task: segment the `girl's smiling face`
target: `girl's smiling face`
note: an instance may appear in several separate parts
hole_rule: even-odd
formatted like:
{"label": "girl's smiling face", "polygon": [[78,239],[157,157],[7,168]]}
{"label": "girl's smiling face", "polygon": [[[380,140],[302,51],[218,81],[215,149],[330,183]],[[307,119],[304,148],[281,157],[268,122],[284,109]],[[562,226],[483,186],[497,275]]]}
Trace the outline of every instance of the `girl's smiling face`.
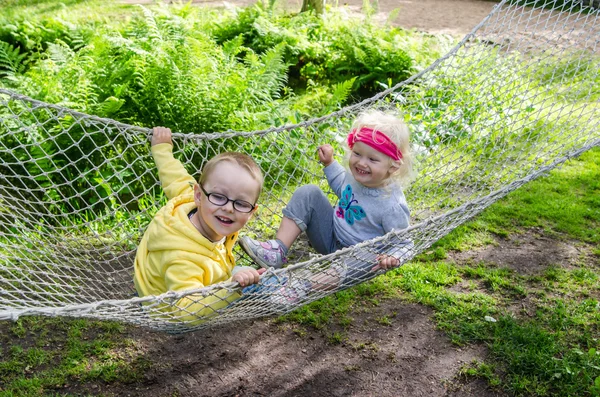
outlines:
{"label": "girl's smiling face", "polygon": [[388,156],[367,145],[362,142],[356,142],[353,147],[349,160],[349,167],[352,174],[356,181],[367,187],[376,188],[385,185],[388,177],[398,169],[392,165],[392,159]]}
{"label": "girl's smiling face", "polygon": [[[194,197],[198,210],[194,216],[194,222],[198,227],[199,231],[208,239],[214,242],[238,231],[248,222],[254,211],[247,213],[240,212],[234,209],[232,201],[220,206],[211,203],[197,184],[194,191]],[[232,161],[222,161],[216,165],[203,183],[204,189],[209,193],[219,193],[232,200],[241,200],[254,204],[258,198],[261,184],[243,167]]]}

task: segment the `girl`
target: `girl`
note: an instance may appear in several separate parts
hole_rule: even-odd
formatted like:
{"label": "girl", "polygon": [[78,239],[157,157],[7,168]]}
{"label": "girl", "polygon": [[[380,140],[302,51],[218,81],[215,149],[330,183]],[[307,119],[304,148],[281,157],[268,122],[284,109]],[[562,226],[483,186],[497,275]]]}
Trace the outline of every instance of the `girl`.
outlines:
{"label": "girl", "polygon": [[[336,206],[332,207],[326,195],[315,185],[305,185],[296,190],[283,213],[284,217],[273,241],[260,242],[245,236],[240,238],[240,245],[251,258],[263,267],[281,268],[285,264],[288,250],[303,230],[306,234],[313,248],[321,254],[327,254],[388,233],[394,229],[399,230],[409,227],[409,210],[400,183],[409,179],[412,173],[412,159],[409,142],[409,130],[404,121],[393,115],[377,111],[371,111],[358,116],[346,140],[350,151],[347,170],[334,160],[332,146],[327,144],[318,148],[319,158],[330,186],[339,199]],[[383,269],[388,269],[399,265],[401,256],[408,244],[395,250],[376,255],[376,264],[358,260],[346,265],[346,269],[338,272],[340,278],[347,277],[350,273],[354,276]]]}

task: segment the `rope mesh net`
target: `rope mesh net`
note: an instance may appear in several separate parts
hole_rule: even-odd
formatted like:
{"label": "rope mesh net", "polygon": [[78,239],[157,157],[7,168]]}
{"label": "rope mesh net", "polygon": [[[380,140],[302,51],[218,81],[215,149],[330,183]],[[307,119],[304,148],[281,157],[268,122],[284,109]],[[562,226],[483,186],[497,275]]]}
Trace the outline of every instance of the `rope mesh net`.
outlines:
{"label": "rope mesh net", "polygon": [[[315,155],[318,144],[342,142],[357,114],[366,109],[400,109],[409,125],[416,158],[417,177],[405,192],[411,211],[412,227],[326,255],[316,255],[302,242],[295,245],[288,268],[269,271],[261,278],[269,283],[260,293],[248,293],[223,309],[205,309],[200,316],[180,304],[184,296],[191,305],[220,290],[220,299],[232,300],[240,290],[236,283],[224,283],[196,290],[135,298],[132,277],[136,245],[155,212],[165,203],[149,148],[150,130],[88,115],[0,89],[0,319],[15,319],[24,315],[72,316],[121,321],[173,332],[184,332],[235,321],[285,313],[296,307],[381,274],[352,274],[352,261],[375,263],[376,254],[395,246],[401,250],[404,263],[504,195],[582,152],[600,144],[599,10],[577,5],[538,1],[529,5],[497,4],[492,13],[455,47],[426,70],[372,98],[329,115],[297,124],[260,131],[195,134],[174,133],[174,154],[192,173],[215,154],[232,149],[252,155],[262,167],[266,177],[259,213],[241,233],[264,239],[273,237],[281,219],[281,209],[297,187],[310,182],[329,190]],[[273,297],[287,287],[321,276],[323,281],[293,305],[273,304]],[[346,269],[345,283],[331,282],[332,269]],[[238,262],[248,260],[237,250]]]}

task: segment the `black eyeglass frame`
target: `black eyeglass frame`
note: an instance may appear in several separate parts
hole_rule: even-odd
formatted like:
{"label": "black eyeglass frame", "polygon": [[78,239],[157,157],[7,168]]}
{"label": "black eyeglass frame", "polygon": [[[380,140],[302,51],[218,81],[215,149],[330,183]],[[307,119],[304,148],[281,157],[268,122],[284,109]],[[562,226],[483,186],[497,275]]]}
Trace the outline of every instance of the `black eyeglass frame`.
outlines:
{"label": "black eyeglass frame", "polygon": [[[243,200],[233,200],[222,194],[218,193],[209,193],[203,188],[202,184],[199,184],[200,189],[207,198],[209,202],[217,206],[224,206],[231,202],[233,203],[233,208],[237,211],[241,213],[250,213],[256,208],[256,204],[251,204],[250,202]],[[215,197],[216,196],[222,197],[227,200],[222,204],[214,202],[211,198],[211,196]],[[251,207],[249,211],[244,211],[237,208],[236,203],[243,203],[240,205],[248,205]]]}

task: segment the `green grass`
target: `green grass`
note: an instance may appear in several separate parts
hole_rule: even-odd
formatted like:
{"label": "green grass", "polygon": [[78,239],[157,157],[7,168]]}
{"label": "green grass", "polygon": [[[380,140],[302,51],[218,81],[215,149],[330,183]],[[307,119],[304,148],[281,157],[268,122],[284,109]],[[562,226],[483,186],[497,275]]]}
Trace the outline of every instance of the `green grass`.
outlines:
{"label": "green grass", "polygon": [[27,317],[12,323],[7,332],[1,336],[0,363],[0,396],[38,396],[76,383],[99,382],[118,382],[129,383],[139,379],[150,365],[141,358],[132,357],[129,352],[133,348],[130,341],[122,340],[123,326],[117,323]]}
{"label": "green grass", "polygon": [[526,185],[510,194],[510,199],[499,201],[481,214],[473,221],[460,227],[442,239],[435,245],[433,250],[443,257],[445,250],[466,250],[490,243],[493,235],[502,236],[523,232],[525,229],[538,228],[558,239],[571,239],[595,245],[600,242],[600,172],[600,153],[596,149],[570,161],[568,165],[554,171],[547,177],[543,177],[532,183]]}

